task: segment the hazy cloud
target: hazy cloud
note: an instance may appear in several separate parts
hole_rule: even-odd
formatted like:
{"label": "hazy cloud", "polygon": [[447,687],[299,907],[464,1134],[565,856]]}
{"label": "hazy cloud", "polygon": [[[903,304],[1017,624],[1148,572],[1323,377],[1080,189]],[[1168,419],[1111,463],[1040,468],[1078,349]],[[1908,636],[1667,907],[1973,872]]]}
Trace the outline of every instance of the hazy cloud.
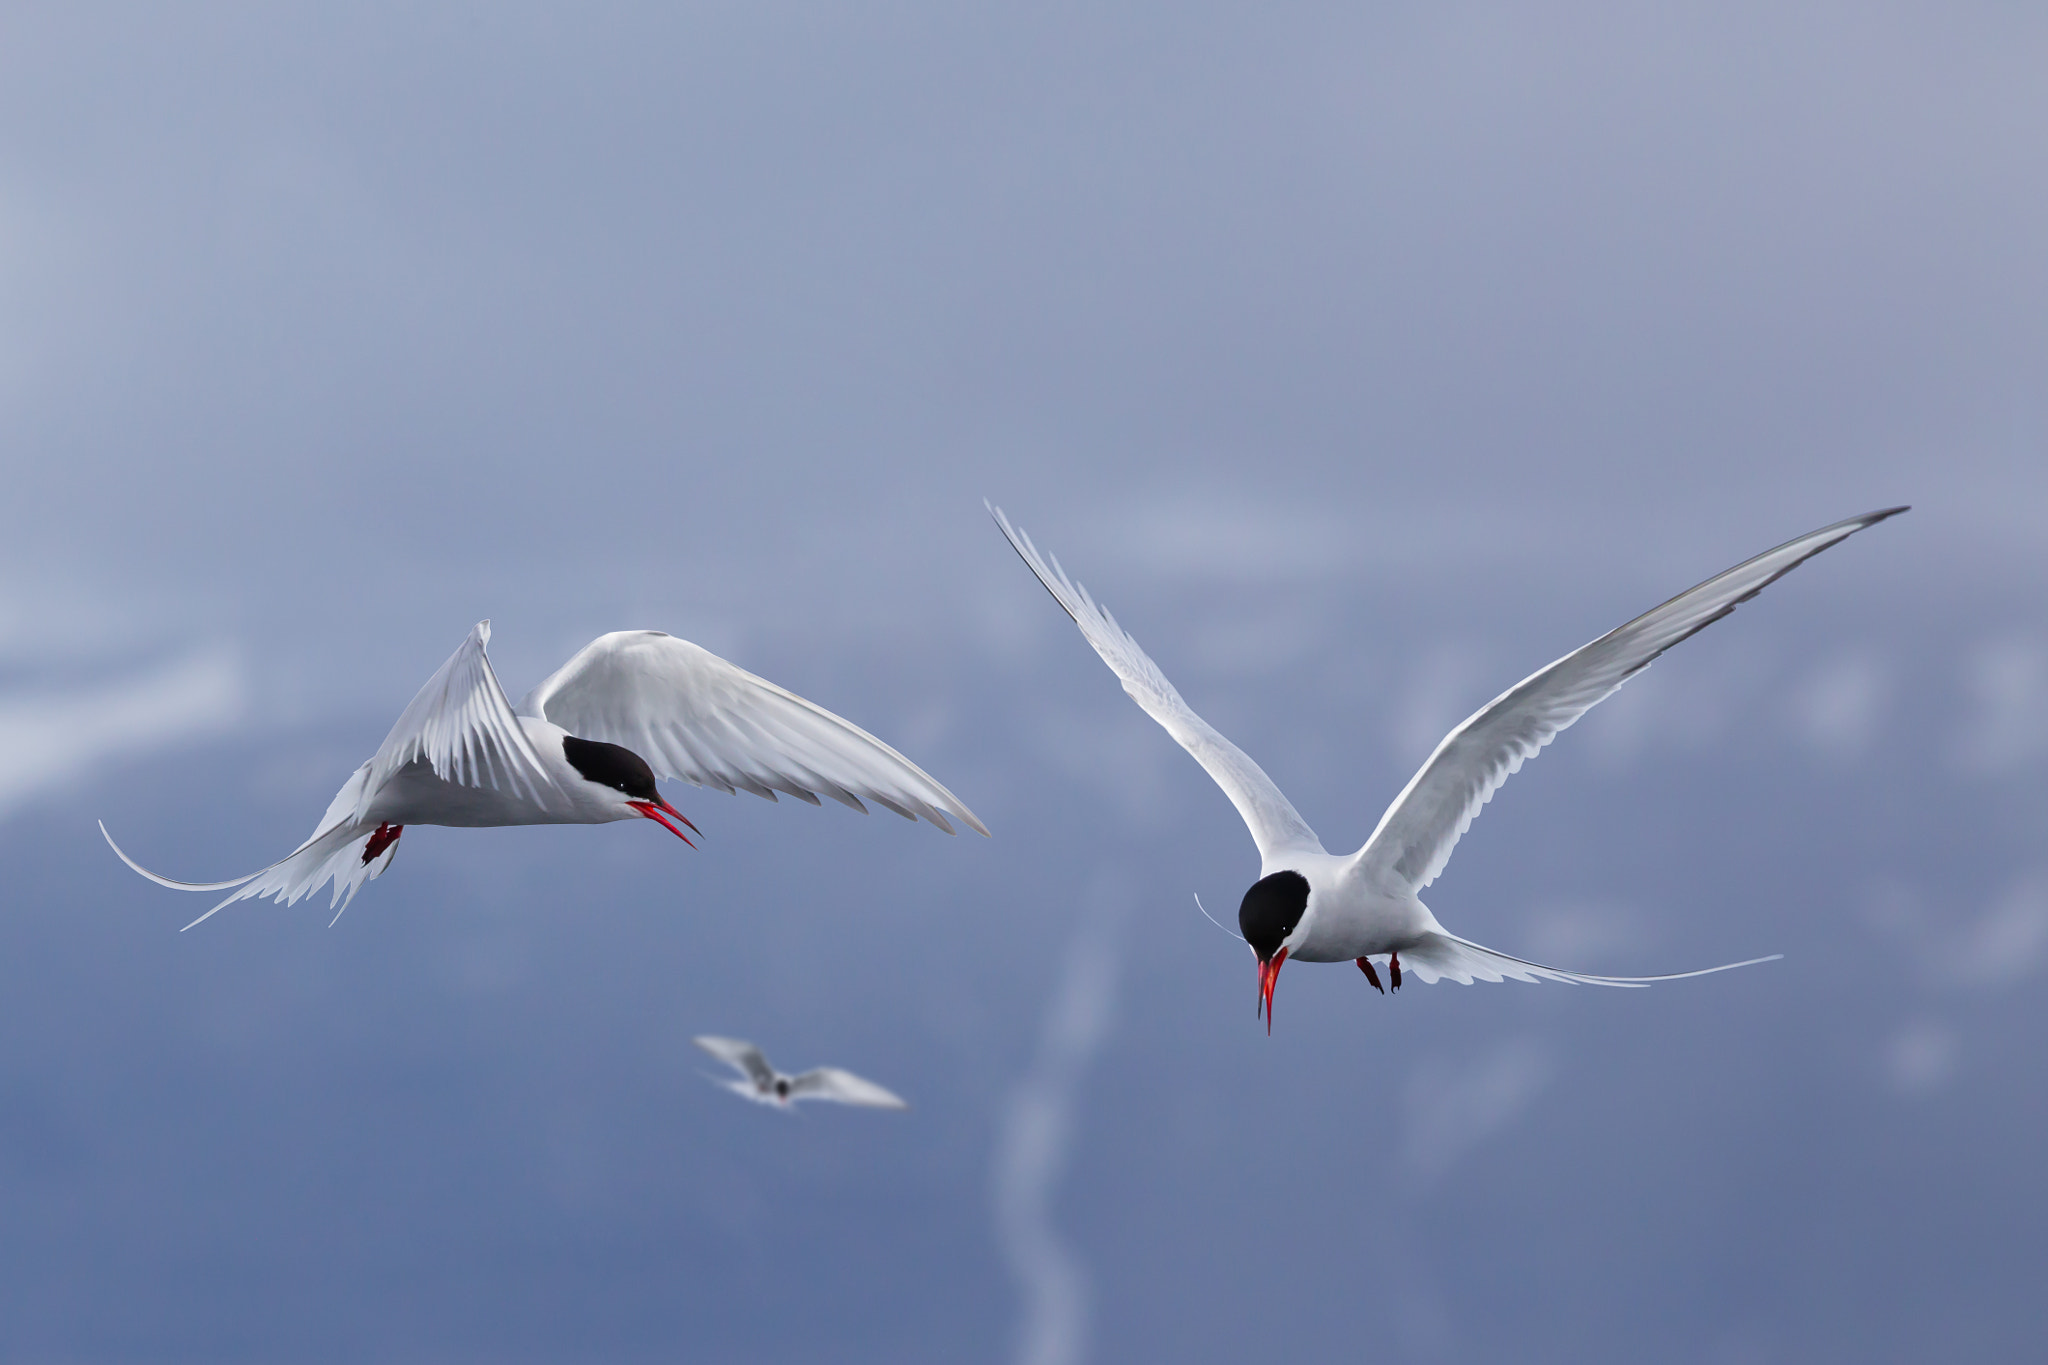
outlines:
{"label": "hazy cloud", "polygon": [[1767,702],[1767,689],[1772,685],[1771,650],[1753,635],[1743,635],[1720,626],[1706,632],[1629,680],[1620,690],[1579,723],[1592,731],[1579,742],[1592,744],[1595,755],[1613,767],[1626,767],[1660,751],[1700,752],[1716,744],[1733,729],[1750,721]]}
{"label": "hazy cloud", "polygon": [[1215,675],[1257,676],[1285,670],[1310,653],[1327,624],[1311,604],[1299,601],[1260,602],[1255,612],[1210,613],[1193,623],[1182,651],[1196,664]]}
{"label": "hazy cloud", "polygon": [[1450,730],[1503,689],[1513,678],[1501,679],[1490,691],[1486,689],[1484,651],[1469,641],[1446,639],[1430,644],[1410,661],[1409,672],[1392,709],[1390,737],[1397,757],[1420,764]]}
{"label": "hazy cloud", "polygon": [[1886,1077],[1899,1093],[1909,1096],[1925,1095],[1942,1087],[1953,1076],[1960,1054],[1961,1036],[1952,1026],[1933,1018],[1920,1018],[1903,1023],[1884,1045],[1882,1060]]}
{"label": "hazy cloud", "polygon": [[201,651],[164,667],[67,693],[21,693],[0,697],[0,818],[37,796],[114,760],[133,757],[193,735],[220,728],[239,715],[246,689],[237,657],[224,650]]}
{"label": "hazy cloud", "polygon": [[2019,871],[1981,912],[1969,906],[1932,905],[1911,886],[1895,882],[1879,886],[1863,904],[1864,919],[1876,933],[1916,955],[1929,954],[1937,965],[1933,980],[1943,987],[1969,989],[1998,989],[2008,987],[2034,974],[2048,959],[2048,868],[2036,866]]}
{"label": "hazy cloud", "polygon": [[[1171,785],[1175,765],[1193,763],[1158,726],[1119,695],[1104,687],[1103,709],[1060,714],[1037,726],[1036,756],[1054,770],[1061,782],[1081,784],[1097,797],[1112,801],[1122,818],[1140,827],[1160,825],[1173,809]],[[1099,668],[1106,681],[1115,681]]]}
{"label": "hazy cloud", "polygon": [[1793,685],[1789,698],[1789,717],[1793,733],[1812,748],[1831,757],[1851,760],[1868,751],[1880,728],[1892,691],[1891,673],[1875,657],[1849,653],[1823,663]]}
{"label": "hazy cloud", "polygon": [[2035,973],[2048,953],[2048,869],[2037,868],[2021,875],[1994,902],[1990,908],[1956,932],[1946,953],[1948,978],[1963,986],[1994,988],[2009,986]]}
{"label": "hazy cloud", "polygon": [[1535,961],[1582,970],[1618,969],[1617,958],[1621,952],[1642,949],[1650,939],[1644,915],[1629,907],[1603,902],[1573,901],[1544,903],[1531,910],[1527,918],[1528,948]]}
{"label": "hazy cloud", "polygon": [[1362,506],[1308,505],[1241,496],[1200,498],[1182,492],[1163,497],[1153,494],[1117,508],[1115,521],[1097,520],[1097,535],[1117,545],[1130,558],[1177,577],[1226,580],[1235,583],[1300,579],[1365,578],[1361,591],[1405,580],[1417,573],[1438,574],[1447,560],[1465,567],[1502,565],[1550,540],[1546,528],[1523,509],[1480,505],[1464,500],[1380,499]]}
{"label": "hazy cloud", "polygon": [[1970,706],[1952,752],[1963,770],[1986,774],[2005,773],[2048,757],[2048,643],[2036,636],[2014,635],[1983,642],[1964,659],[1962,683]]}
{"label": "hazy cloud", "polygon": [[1440,1178],[1485,1141],[1511,1124],[1554,1079],[1558,1068],[1552,1046],[1530,1037],[1503,1040],[1464,1062],[1438,1057],[1423,1061],[1410,1077],[1405,1094],[1405,1163],[1419,1185],[1427,1186]]}

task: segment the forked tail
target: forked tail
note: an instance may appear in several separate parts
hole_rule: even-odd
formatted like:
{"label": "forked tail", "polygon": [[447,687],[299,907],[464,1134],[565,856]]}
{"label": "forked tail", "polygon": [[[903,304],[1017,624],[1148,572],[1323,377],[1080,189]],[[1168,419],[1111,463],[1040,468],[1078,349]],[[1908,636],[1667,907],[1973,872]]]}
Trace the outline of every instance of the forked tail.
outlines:
{"label": "forked tail", "polygon": [[162,886],[185,891],[206,891],[239,888],[184,928],[194,927],[230,904],[246,899],[267,898],[289,905],[315,892],[331,879],[335,884],[331,907],[336,909],[336,920],[363,884],[380,876],[395,855],[397,837],[388,837],[374,855],[366,857],[371,843],[382,832],[350,819],[320,831],[283,859],[259,871],[232,880],[213,883],[185,883],[159,875],[140,865],[120,848],[101,821],[101,832],[121,860],[137,873]]}

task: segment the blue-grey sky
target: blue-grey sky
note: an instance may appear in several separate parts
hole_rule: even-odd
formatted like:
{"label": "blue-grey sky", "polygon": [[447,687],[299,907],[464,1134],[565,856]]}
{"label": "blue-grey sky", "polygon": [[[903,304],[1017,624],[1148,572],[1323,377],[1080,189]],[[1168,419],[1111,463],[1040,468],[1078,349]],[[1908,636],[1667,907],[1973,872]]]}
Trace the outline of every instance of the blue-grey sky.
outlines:
{"label": "blue-grey sky", "polygon": [[[2048,18],[2020,5],[805,6],[10,6],[0,23],[0,840],[15,885],[0,933],[0,1358],[97,1360],[1245,1359],[1774,1361],[2028,1355],[2044,1342],[2048,814]],[[91,822],[170,875],[232,876],[291,848],[424,679],[482,616],[515,696],[600,631],[648,626],[690,637],[876,730],[961,794],[996,837],[953,839],[893,819],[671,790],[709,837],[696,853],[651,830],[420,831],[333,930],[318,907],[239,906],[181,937],[195,907],[118,866]],[[987,523],[991,496],[1107,601],[1203,713],[1268,767],[1332,847],[1354,845],[1444,729],[1520,675],[1702,577],[1804,530],[1898,501],[1916,510],[1819,558],[1625,688],[1502,790],[1428,898],[1451,929],[1587,970],[1658,971],[1782,950],[1783,964],[1641,993],[1440,985],[1381,1000],[1348,969],[1289,968],[1271,1040],[1253,1023],[1248,957],[1194,913],[1194,892],[1227,920],[1257,861],[1228,803],[1125,696]],[[753,1036],[783,1065],[844,1064],[910,1097],[909,1115],[765,1113],[705,1084],[690,1033]]]}

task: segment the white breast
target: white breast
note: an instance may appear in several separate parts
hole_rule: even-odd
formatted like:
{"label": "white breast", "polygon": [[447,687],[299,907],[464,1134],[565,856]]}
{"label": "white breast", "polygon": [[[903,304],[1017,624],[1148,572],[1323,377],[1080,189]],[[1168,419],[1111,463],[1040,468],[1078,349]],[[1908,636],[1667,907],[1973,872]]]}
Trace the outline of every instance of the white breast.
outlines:
{"label": "white breast", "polygon": [[1426,933],[1440,930],[1432,914],[1413,894],[1404,890],[1376,887],[1354,874],[1350,857],[1296,854],[1285,856],[1265,871],[1269,874],[1287,866],[1307,877],[1311,888],[1307,912],[1288,945],[1291,960],[1336,963],[1398,950]]}

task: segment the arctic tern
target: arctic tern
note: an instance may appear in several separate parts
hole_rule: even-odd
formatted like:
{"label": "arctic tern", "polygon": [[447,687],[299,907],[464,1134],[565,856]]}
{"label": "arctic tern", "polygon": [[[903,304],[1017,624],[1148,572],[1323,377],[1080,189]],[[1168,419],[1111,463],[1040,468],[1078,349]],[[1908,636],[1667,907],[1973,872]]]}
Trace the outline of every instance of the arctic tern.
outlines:
{"label": "arctic tern", "polygon": [[790,1076],[773,1069],[758,1046],[743,1040],[707,1035],[692,1038],[698,1047],[732,1066],[740,1078],[718,1082],[732,1091],[756,1102],[785,1107],[798,1100],[823,1100],[868,1107],[906,1109],[907,1103],[887,1089],[846,1071],[828,1066]]}
{"label": "arctic tern", "polygon": [[1197,760],[1237,809],[1258,845],[1262,873],[1240,902],[1239,925],[1258,965],[1258,1006],[1271,1032],[1273,991],[1285,961],[1355,962],[1370,984],[1384,992],[1374,959],[1385,959],[1396,992],[1408,971],[1426,982],[1519,979],[1635,988],[1775,960],[1775,955],[1689,972],[1647,977],[1600,976],[1548,967],[1487,948],[1446,931],[1419,897],[1445,866],[1457,841],[1498,787],[1566,727],[1673,646],[1721,618],[1812,556],[1908,508],[1894,507],[1835,523],[1754,557],[1692,588],[1523,679],[1451,730],[1393,801],[1364,845],[1351,855],[1331,854],[1262,768],[1196,714],[1131,636],[998,508],[985,504],[1018,555],[1071,618],[1135,701]]}
{"label": "arctic tern", "polygon": [[698,828],[658,793],[657,777],[775,800],[778,791],[817,806],[822,795],[865,813],[865,800],[953,834],[950,816],[986,836],[986,828],[954,795],[900,753],[848,721],[691,643],[653,629],[601,635],[531,691],[515,709],[502,691],[485,651],[492,631],[483,620],[413,699],[375,754],[350,776],[308,839],[285,858],[253,874],[217,883],[183,883],[153,873],[130,858],[100,826],[111,847],[137,873],[164,886],[193,892],[239,888],[186,929],[238,900],[269,897],[290,905],[331,881],[337,919],[361,886],[387,869],[406,825],[485,826],[601,823],[646,817],[690,843],[680,826]]}

